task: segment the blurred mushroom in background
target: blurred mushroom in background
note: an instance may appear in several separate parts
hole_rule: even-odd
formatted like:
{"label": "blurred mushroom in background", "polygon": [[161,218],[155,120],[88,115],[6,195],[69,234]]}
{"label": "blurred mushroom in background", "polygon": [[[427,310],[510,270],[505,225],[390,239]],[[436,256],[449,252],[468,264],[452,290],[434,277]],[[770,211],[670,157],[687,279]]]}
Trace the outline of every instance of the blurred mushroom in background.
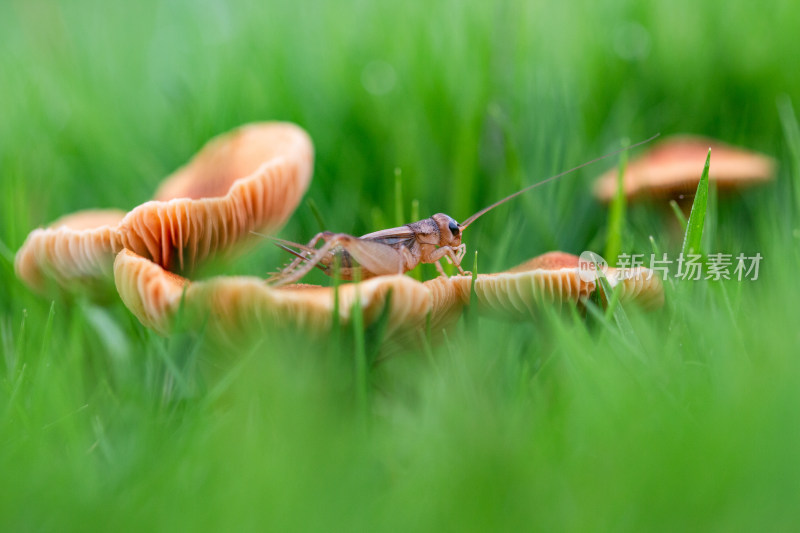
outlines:
{"label": "blurred mushroom in background", "polygon": [[[774,179],[776,164],[775,160],[763,154],[728,145],[716,140],[698,136],[679,135],[666,138],[640,157],[633,160],[627,165],[623,179],[624,192],[629,201],[645,197],[675,199],[694,195],[701,176],[709,148],[711,148],[711,163],[709,171],[709,180],[715,183],[720,191],[732,191],[768,182]],[[603,174],[596,181],[594,192],[596,197],[603,202],[610,202],[616,193],[618,168],[614,167]]]}
{"label": "blurred mushroom in background", "polygon": [[[727,201],[719,204],[729,203],[732,193],[765,184],[774,179],[777,164],[775,160],[763,154],[725,144],[719,141],[705,137],[689,135],[677,135],[666,138],[641,156],[633,160],[626,166],[623,178],[623,190],[627,203],[638,204],[665,211],[661,219],[662,228],[650,228],[659,234],[662,241],[681,242],[685,232],[685,220],[689,215],[710,147],[709,185],[720,193],[720,199],[728,197]],[[602,202],[611,203],[617,193],[618,167],[613,167],[595,181],[594,194]]]}

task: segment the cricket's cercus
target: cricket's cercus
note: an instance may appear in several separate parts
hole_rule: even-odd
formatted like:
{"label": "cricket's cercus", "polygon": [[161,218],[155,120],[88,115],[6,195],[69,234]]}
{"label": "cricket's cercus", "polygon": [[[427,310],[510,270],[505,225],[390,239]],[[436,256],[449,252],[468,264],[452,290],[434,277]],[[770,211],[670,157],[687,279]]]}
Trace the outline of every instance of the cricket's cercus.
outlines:
{"label": "cricket's cercus", "polygon": [[[656,134],[648,139],[604,155],[528,186],[480,210],[460,224],[447,214],[439,213],[425,219],[398,227],[378,231],[358,237],[343,233],[321,232],[316,235],[305,245],[261,234],[297,258],[268,280],[272,285],[279,286],[296,282],[315,267],[332,276],[337,264],[340,278],[345,280],[364,279],[382,275],[401,274],[413,269],[420,263],[434,263],[442,276],[444,271],[439,261],[443,258],[453,263],[461,274],[466,274],[460,265],[467,248],[461,241],[463,231],[484,214],[519,195],[591,164],[652,141],[660,135]],[[321,241],[323,246],[317,247]]]}

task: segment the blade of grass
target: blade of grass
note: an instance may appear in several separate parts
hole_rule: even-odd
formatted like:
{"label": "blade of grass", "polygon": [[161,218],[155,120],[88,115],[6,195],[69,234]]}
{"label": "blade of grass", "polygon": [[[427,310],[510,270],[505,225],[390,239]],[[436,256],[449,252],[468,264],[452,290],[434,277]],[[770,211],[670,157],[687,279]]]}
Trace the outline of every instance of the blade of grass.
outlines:
{"label": "blade of grass", "polygon": [[708,200],[708,178],[710,162],[711,149],[709,149],[705,164],[693,203],[686,229],[682,250],[685,257],[693,253],[700,253],[705,218]]}
{"label": "blade of grass", "polygon": [[602,328],[601,332],[608,332],[613,338],[624,344],[627,349],[634,350],[634,346],[631,341],[618,327],[614,327],[610,320],[606,318],[601,305],[591,299],[585,299],[584,303],[587,314],[593,319],[595,324]]}
{"label": "blade of grass", "polygon": [[53,300],[50,307],[42,336],[42,340],[40,350],[40,357],[44,359],[50,346],[53,325],[55,314],[55,301]]}
{"label": "blade of grass", "polygon": [[366,421],[368,406],[368,369],[368,365],[365,342],[365,332],[363,312],[360,295],[360,280],[358,275],[354,280],[355,286],[355,300],[351,309],[351,318],[353,327],[355,364],[354,363],[356,395],[356,399],[359,410]]}
{"label": "blade of grass", "polygon": [[650,240],[652,250],[655,257],[661,257],[661,252],[660,248],[651,234],[649,237],[649,242]]}
{"label": "blade of grass", "polygon": [[477,331],[477,317],[478,299],[475,287],[476,287],[476,283],[478,270],[478,250],[475,251],[472,273],[472,277],[470,285],[470,291],[469,304],[464,313],[464,322],[470,330]]}
{"label": "blade of grass", "polygon": [[[625,224],[626,199],[624,189],[624,177],[628,160],[627,151],[623,151],[620,155],[617,176],[617,190],[610,206],[607,242],[604,256],[616,266],[616,259],[619,255],[622,247],[622,236]],[[630,143],[628,139],[623,139],[622,144],[622,148],[627,148]]]}
{"label": "blade of grass", "polygon": [[387,291],[384,305],[379,316],[373,324],[368,328],[367,335],[369,338],[369,347],[367,363],[371,365],[377,360],[386,332],[391,311],[393,292],[391,288]]}
{"label": "blade of grass", "polygon": [[19,328],[17,336],[17,342],[16,344],[18,353],[26,353],[25,351],[27,340],[27,326],[26,328],[28,313],[27,309],[22,309],[22,317]]}
{"label": "blade of grass", "polygon": [[341,267],[341,256],[337,254],[334,255],[333,274],[333,294],[334,298],[333,307],[332,325],[331,329],[332,337],[332,345],[338,350],[341,346],[341,330],[340,307],[340,293],[341,277],[340,273]]}
{"label": "blade of grass", "polygon": [[404,213],[402,197],[402,172],[400,168],[395,168],[394,177],[395,223],[397,227],[407,223],[404,216]]}
{"label": "blade of grass", "polygon": [[677,202],[673,199],[674,200],[670,200],[669,204],[674,214],[680,225],[682,230],[685,232],[688,224],[687,220],[682,210]]}
{"label": "blade of grass", "polygon": [[419,220],[420,215],[419,214],[419,200],[417,199],[413,199],[411,205],[411,221],[415,221]]}
{"label": "blade of grass", "polygon": [[425,327],[424,331],[420,331],[420,335],[423,349],[426,358],[433,368],[438,369],[433,351],[432,328],[432,312],[429,311],[426,317]]}
{"label": "blade of grass", "polygon": [[619,304],[619,296],[623,285],[619,283],[612,289],[608,283],[604,275],[601,274],[602,280],[598,283],[602,289],[603,293],[606,297],[607,307],[606,305],[605,316],[609,319],[614,317],[616,322],[620,321],[615,317]]}
{"label": "blade of grass", "polygon": [[11,376],[16,367],[17,357],[11,330],[10,322],[6,319],[0,319],[0,347],[2,350],[5,366],[3,369],[6,375],[0,374],[0,377]]}
{"label": "blade of grass", "polygon": [[174,396],[172,383],[176,383],[183,395],[188,395],[190,388],[189,382],[183,371],[177,361],[173,350],[174,340],[168,339],[161,343],[153,343],[156,348],[155,352],[160,360],[164,365],[166,371],[162,389],[162,408],[172,403]]}
{"label": "blade of grass", "polygon": [[606,321],[613,319],[622,337],[638,348],[642,348],[642,344],[635,331],[622,306],[618,305],[619,295],[622,285],[621,280],[613,290],[611,286],[602,270],[598,269],[598,275],[597,279],[598,285],[598,289],[602,294],[603,298],[608,305],[604,314]]}

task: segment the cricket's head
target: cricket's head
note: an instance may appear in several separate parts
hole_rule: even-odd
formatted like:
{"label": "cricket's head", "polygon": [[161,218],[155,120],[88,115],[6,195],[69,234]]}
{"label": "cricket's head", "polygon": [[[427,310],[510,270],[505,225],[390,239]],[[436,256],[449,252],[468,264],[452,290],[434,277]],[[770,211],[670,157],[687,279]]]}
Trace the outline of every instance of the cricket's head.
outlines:
{"label": "cricket's head", "polygon": [[439,230],[439,235],[440,239],[439,246],[447,246],[456,247],[461,245],[461,226],[450,216],[442,213],[434,214],[432,218],[437,225]]}

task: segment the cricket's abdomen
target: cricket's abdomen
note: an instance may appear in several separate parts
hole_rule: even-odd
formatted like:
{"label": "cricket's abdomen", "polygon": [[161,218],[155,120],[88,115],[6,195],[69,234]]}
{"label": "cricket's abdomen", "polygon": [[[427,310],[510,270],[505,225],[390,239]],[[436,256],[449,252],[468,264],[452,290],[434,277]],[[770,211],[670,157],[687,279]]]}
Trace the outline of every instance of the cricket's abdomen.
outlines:
{"label": "cricket's abdomen", "polygon": [[356,279],[364,280],[381,275],[372,272],[362,266],[358,265],[357,262],[350,253],[342,248],[337,248],[323,258],[319,264],[324,272],[330,276],[334,276],[334,267],[338,257],[339,267],[339,275],[340,279],[350,281]]}

